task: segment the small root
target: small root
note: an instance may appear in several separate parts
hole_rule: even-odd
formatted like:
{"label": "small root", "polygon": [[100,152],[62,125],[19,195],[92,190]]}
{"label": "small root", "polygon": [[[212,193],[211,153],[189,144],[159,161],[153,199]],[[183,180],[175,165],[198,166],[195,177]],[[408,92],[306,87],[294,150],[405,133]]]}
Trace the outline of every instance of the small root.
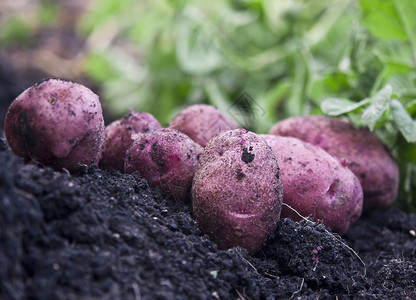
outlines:
{"label": "small root", "polygon": [[239,291],[236,289],[237,295],[238,293],[238,298],[236,299],[241,300],[250,300],[250,299],[245,293],[244,291],[243,294]]}
{"label": "small root", "polygon": [[256,268],[255,267],[255,266],[242,256],[240,252],[238,251],[240,258],[246,262],[250,267],[252,267],[256,274],[259,274]]}
{"label": "small root", "polygon": [[303,287],[305,279],[303,277],[301,283],[301,284],[299,288],[299,289],[294,292],[293,293],[289,299],[291,300],[292,299],[296,296],[295,295],[301,291]]}
{"label": "small root", "polygon": [[141,295],[139,287],[137,283],[135,281],[132,285],[133,290],[135,295],[135,300],[141,300]]}

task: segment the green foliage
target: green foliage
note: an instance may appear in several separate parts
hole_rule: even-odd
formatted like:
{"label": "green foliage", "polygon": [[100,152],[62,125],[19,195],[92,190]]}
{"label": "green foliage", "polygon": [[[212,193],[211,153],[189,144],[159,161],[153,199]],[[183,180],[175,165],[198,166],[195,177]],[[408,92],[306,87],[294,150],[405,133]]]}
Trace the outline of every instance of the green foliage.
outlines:
{"label": "green foliage", "polygon": [[368,126],[370,130],[375,131],[389,147],[399,162],[401,179],[400,188],[399,205],[408,210],[415,210],[416,206],[415,190],[416,186],[416,124],[414,120],[416,113],[415,107],[416,93],[416,22],[413,13],[416,9],[416,2],[411,0],[386,0],[382,1],[360,0],[359,2],[362,15],[362,22],[369,33],[369,42],[365,49],[366,53],[374,53],[377,59],[369,62],[376,75],[374,82],[370,82],[370,95],[365,95],[366,99],[359,101],[351,101],[360,99],[350,95],[345,98],[332,98],[324,99],[321,104],[322,111],[330,115],[341,115],[345,114],[358,126]]}
{"label": "green foliage", "polygon": [[6,44],[17,43],[23,45],[27,43],[29,38],[31,34],[31,30],[28,24],[23,21],[17,17],[9,17],[0,27],[0,44]]}
{"label": "green foliage", "polygon": [[[175,113],[186,105],[201,102],[212,103],[248,128],[261,133],[266,131],[279,119],[294,115],[325,113],[332,116],[347,116],[355,126],[366,126],[383,140],[399,162],[401,173],[400,206],[408,210],[416,209],[416,130],[414,121],[416,114],[416,19],[413,15],[416,10],[416,1],[412,0],[278,0],[191,1],[145,0],[139,2],[131,0],[121,1],[99,0],[80,26],[87,39],[90,51],[86,66],[86,73],[103,86],[107,106],[119,115],[126,113],[129,107],[151,112],[163,123],[168,122]],[[253,99],[249,107],[238,110],[239,116],[232,108],[241,105],[238,101],[245,93]]]}
{"label": "green foliage", "polygon": [[38,17],[41,24],[45,26],[50,24],[53,23],[56,19],[58,11],[58,4],[54,2],[50,1],[51,2],[46,1],[41,3],[38,9]]}
{"label": "green foliage", "polygon": [[397,100],[393,99],[390,103],[390,107],[392,111],[392,118],[398,129],[406,140],[407,142],[412,143],[416,143],[416,124],[403,106],[402,103]]}
{"label": "green foliage", "polygon": [[0,47],[6,47],[9,45],[30,46],[33,37],[39,29],[45,26],[51,25],[56,19],[58,11],[58,3],[51,1],[43,1],[35,5],[36,9],[28,12],[27,10],[17,11],[6,11],[8,6],[12,7],[14,5],[0,4],[1,9],[5,9],[6,13],[0,12]]}

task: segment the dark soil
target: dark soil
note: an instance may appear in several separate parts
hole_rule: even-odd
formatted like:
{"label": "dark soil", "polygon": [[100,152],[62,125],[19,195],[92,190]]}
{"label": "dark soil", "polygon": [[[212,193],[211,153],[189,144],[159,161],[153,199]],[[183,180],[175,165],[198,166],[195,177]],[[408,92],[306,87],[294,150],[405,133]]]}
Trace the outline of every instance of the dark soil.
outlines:
{"label": "dark soil", "polygon": [[[324,226],[305,221],[297,223],[287,219],[280,220],[279,225],[261,252],[253,257],[243,249],[218,250],[216,245],[200,232],[191,215],[189,205],[170,202],[162,198],[158,190],[150,189],[147,183],[137,173],[130,175],[87,167],[77,177],[30,164],[26,165],[7,149],[5,141],[0,139],[0,299],[318,299],[349,299],[416,299],[416,216],[401,212],[394,208],[373,211],[364,215],[341,239],[329,234]],[[353,248],[365,264],[352,252]]]}

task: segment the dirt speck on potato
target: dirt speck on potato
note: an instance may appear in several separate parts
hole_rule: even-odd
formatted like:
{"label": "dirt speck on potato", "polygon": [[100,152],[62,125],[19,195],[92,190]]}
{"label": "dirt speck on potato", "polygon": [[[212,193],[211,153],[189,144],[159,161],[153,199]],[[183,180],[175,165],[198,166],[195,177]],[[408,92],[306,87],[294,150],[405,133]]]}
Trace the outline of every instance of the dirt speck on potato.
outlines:
{"label": "dirt speck on potato", "polygon": [[246,176],[241,170],[241,169],[237,171],[237,180],[241,180]]}
{"label": "dirt speck on potato", "polygon": [[247,147],[244,147],[243,150],[241,158],[242,161],[246,163],[249,163],[253,161],[255,157],[255,154],[251,152],[252,151],[252,147],[250,147],[250,152],[247,150]]}

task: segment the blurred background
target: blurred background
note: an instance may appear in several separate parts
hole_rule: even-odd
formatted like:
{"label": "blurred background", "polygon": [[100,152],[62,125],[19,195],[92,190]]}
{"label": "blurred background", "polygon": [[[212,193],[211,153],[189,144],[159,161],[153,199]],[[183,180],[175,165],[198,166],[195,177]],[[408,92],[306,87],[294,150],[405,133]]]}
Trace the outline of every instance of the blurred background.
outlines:
{"label": "blurred background", "polygon": [[182,108],[195,103],[206,103],[214,105],[235,119],[243,127],[261,133],[267,132],[273,123],[288,116],[312,114],[326,114],[348,118],[357,126],[368,126],[381,138],[399,161],[402,178],[399,205],[408,210],[416,209],[416,144],[416,17],[416,0],[212,0],[208,1],[164,0],[99,0],[61,0],[57,1],[25,0],[0,0],[0,118],[4,118],[7,107],[22,90],[45,78],[55,77],[83,83],[99,95],[104,108],[107,123],[127,113],[130,107],[152,113],[164,126]]}

